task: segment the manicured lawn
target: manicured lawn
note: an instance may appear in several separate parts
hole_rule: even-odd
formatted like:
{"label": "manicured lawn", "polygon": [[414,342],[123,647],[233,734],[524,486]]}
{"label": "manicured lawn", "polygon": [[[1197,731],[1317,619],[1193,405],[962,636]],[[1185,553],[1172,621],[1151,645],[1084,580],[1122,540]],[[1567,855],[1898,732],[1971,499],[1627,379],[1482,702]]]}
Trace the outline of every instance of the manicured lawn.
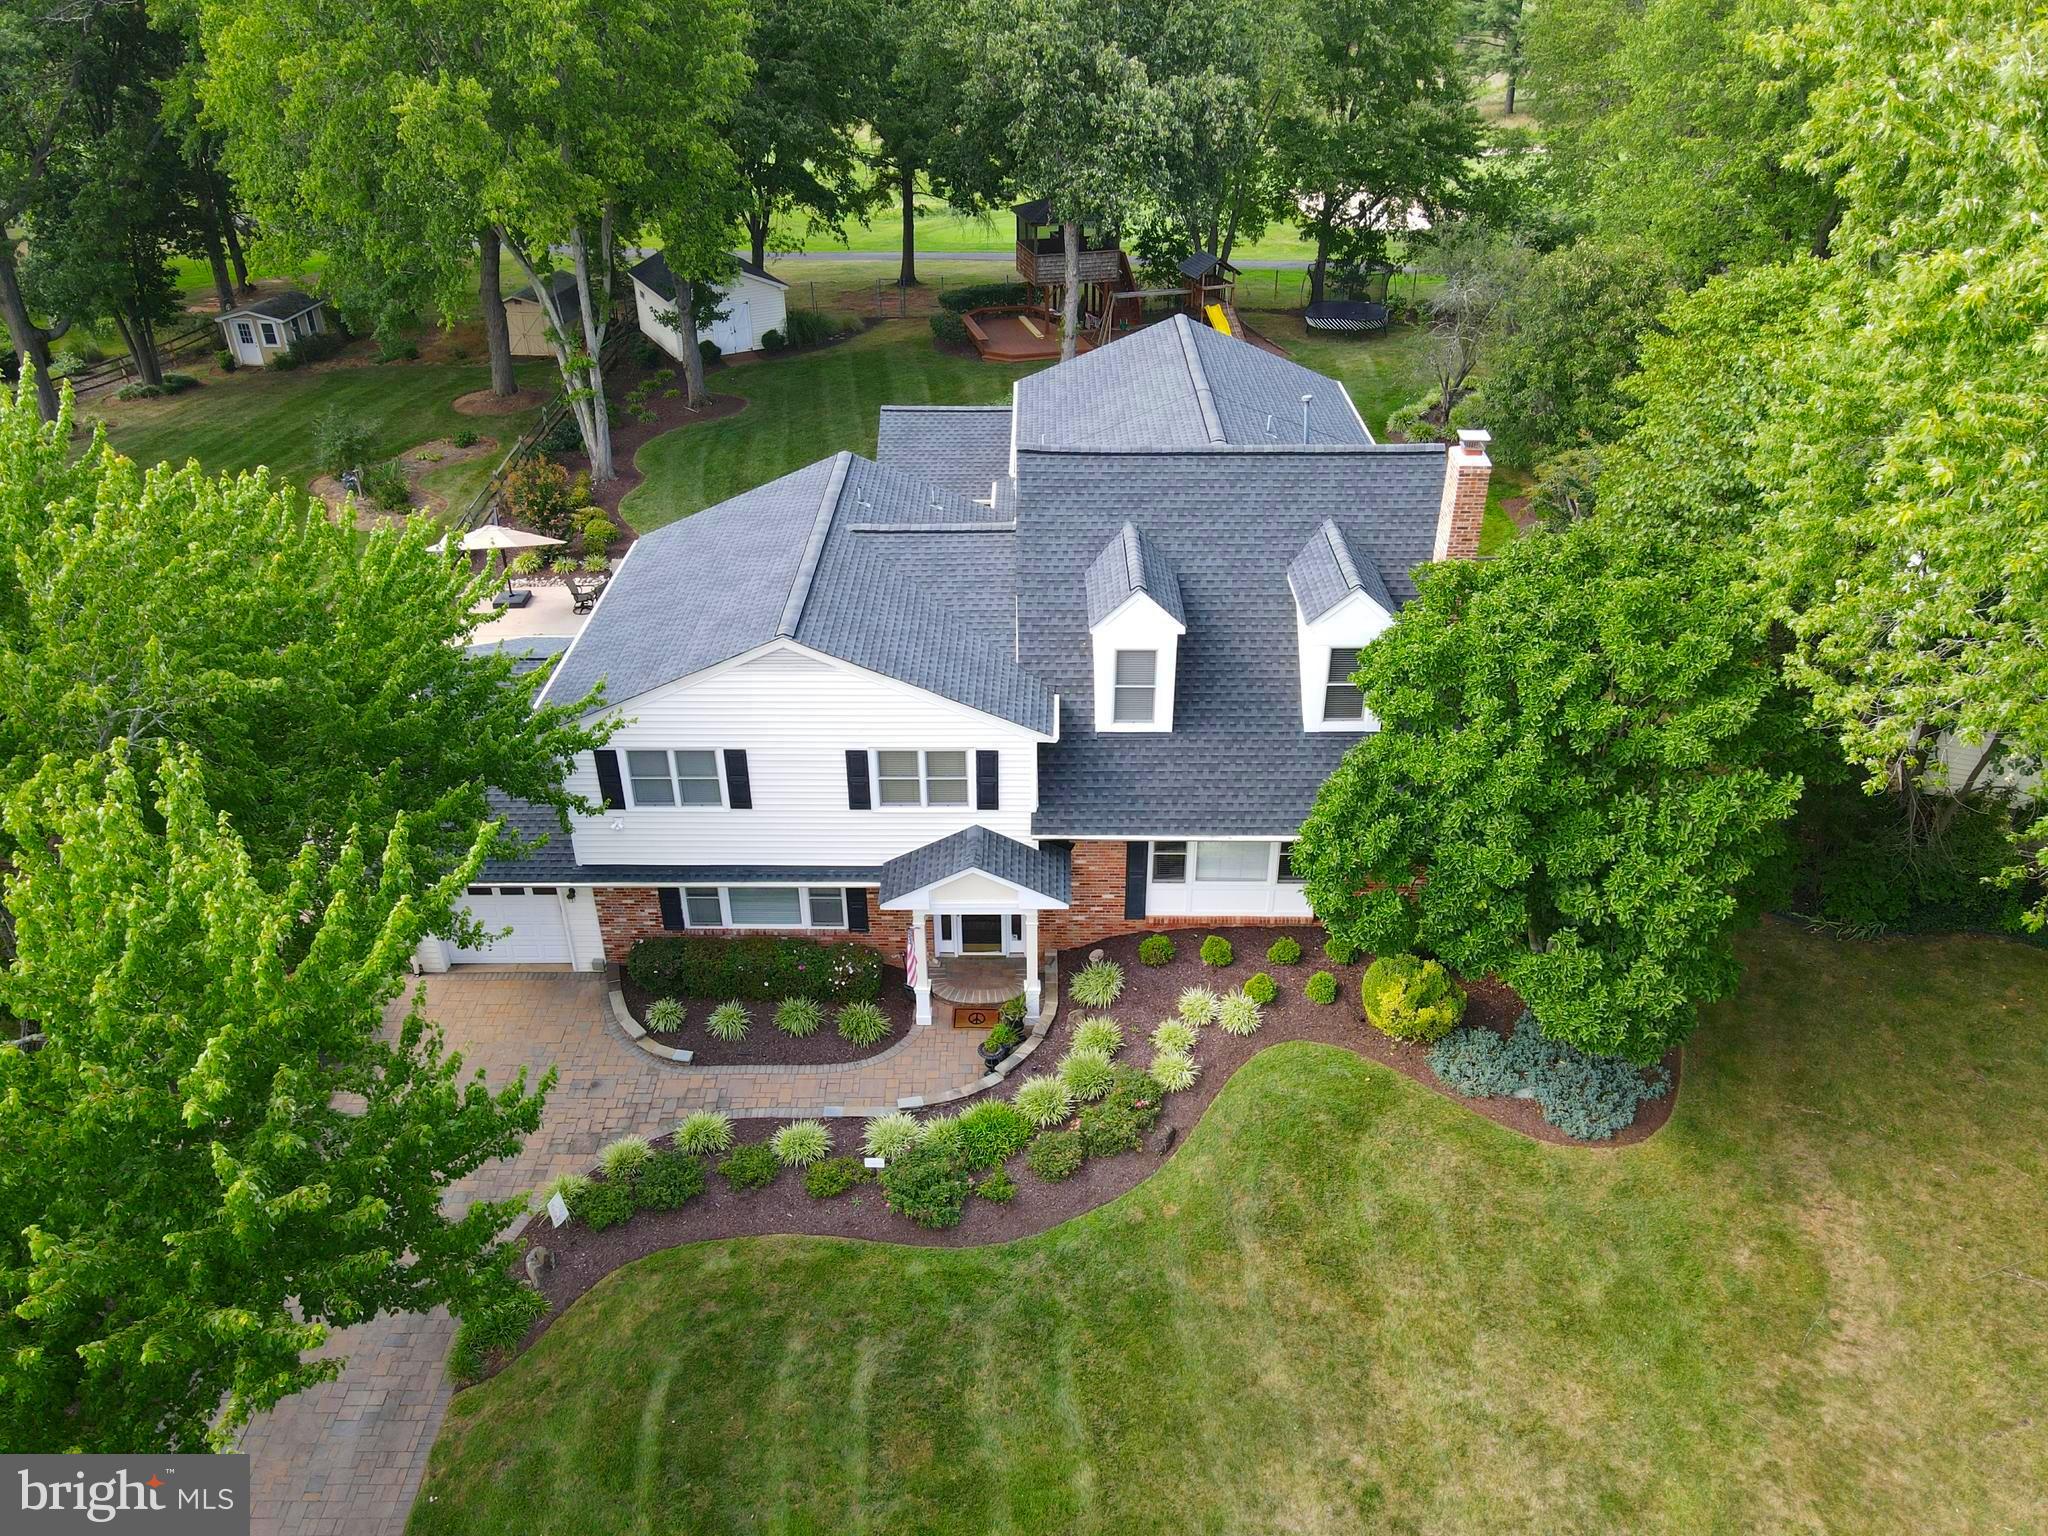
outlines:
{"label": "manicured lawn", "polygon": [[[940,199],[921,198],[915,238],[919,251],[950,252],[1011,251],[1016,245],[1015,223],[1009,207],[983,218],[952,213]],[[878,212],[870,223],[848,223],[843,240],[822,231],[808,231],[801,219],[775,229],[768,246],[772,250],[844,251],[895,256],[901,249],[900,211],[893,202]],[[1232,251],[1234,261],[1265,259],[1309,260],[1314,256],[1313,244],[1301,239],[1292,226],[1276,224],[1258,242],[1240,242]]]}
{"label": "manicured lawn", "polygon": [[1338,379],[1346,388],[1374,437],[1384,439],[1387,417],[1425,391],[1430,384],[1425,327],[1396,325],[1381,333],[1357,337],[1328,337],[1307,335],[1298,317],[1247,312],[1246,321],[1304,366]]}
{"label": "manicured lawn", "polygon": [[636,458],[647,479],[624,499],[624,515],[643,533],[842,450],[875,453],[879,408],[886,404],[961,404],[1006,402],[1012,381],[1031,368],[992,365],[938,351],[925,321],[889,321],[848,342],[813,352],[715,371],[709,381],[714,392],[744,394],[751,403],[740,415],[706,425],[682,427],[646,443]]}
{"label": "manicured lawn", "polygon": [[[488,385],[488,370],[481,364],[418,363],[309,369],[280,373],[251,368],[209,379],[202,388],[169,398],[126,403],[95,401],[80,413],[107,419],[112,446],[139,463],[196,458],[207,471],[242,471],[265,465],[294,484],[303,485],[313,476],[313,427],[320,414],[334,406],[365,421],[375,434],[375,454],[382,458],[468,426],[505,442],[531,424],[529,415],[472,419],[454,412],[452,400]],[[555,370],[543,359],[520,364],[521,383],[548,387]]]}
{"label": "manicured lawn", "polygon": [[1032,1239],[981,1250],[928,1250],[791,1238],[699,1244],[653,1256],[603,1282],[504,1374],[455,1398],[408,1529],[417,1536],[475,1532],[1500,1532],[2017,1531],[2048,1527],[2048,1153],[2048,952],[1974,938],[1839,945],[1775,925],[1746,941],[1746,985],[1695,1037],[1675,1118],[1647,1144],[1609,1152],[1536,1145],[1399,1076],[1329,1046],[1279,1045],[1242,1069],[1172,1161],[1125,1198]]}

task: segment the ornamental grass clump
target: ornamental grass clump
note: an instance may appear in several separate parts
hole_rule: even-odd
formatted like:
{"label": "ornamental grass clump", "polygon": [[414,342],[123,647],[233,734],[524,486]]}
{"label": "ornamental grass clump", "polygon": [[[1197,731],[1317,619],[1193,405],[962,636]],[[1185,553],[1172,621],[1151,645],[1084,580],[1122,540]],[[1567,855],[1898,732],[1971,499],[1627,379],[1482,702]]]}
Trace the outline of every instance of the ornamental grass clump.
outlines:
{"label": "ornamental grass clump", "polygon": [[1233,963],[1234,953],[1231,943],[1219,935],[1210,935],[1203,940],[1199,953],[1202,964],[1212,967],[1227,967]]}
{"label": "ornamental grass clump", "polygon": [[607,1180],[623,1183],[628,1182],[652,1157],[652,1149],[644,1137],[629,1134],[616,1139],[602,1147],[598,1155],[598,1163]]}
{"label": "ornamental grass clump", "polygon": [[1093,1008],[1106,1008],[1112,1005],[1120,995],[1124,986],[1124,973],[1122,967],[1113,961],[1104,960],[1085,967],[1075,975],[1070,984],[1070,995],[1078,1004]]}
{"label": "ornamental grass clump", "polygon": [[1285,966],[1299,964],[1303,953],[1300,943],[1291,936],[1284,936],[1276,940],[1268,949],[1266,957],[1270,964]]}
{"label": "ornamental grass clump", "polygon": [[1176,1051],[1191,1054],[1199,1038],[1199,1029],[1181,1020],[1165,1020],[1155,1027],[1150,1036],[1150,1043],[1155,1051]]}
{"label": "ornamental grass clump", "polygon": [[679,999],[664,996],[653,1001],[647,1010],[646,1029],[657,1033],[672,1032],[680,1028],[685,1020],[685,1011]]}
{"label": "ornamental grass clump", "polygon": [[816,1032],[823,1022],[824,1010],[820,1003],[807,997],[790,997],[781,1001],[776,1009],[773,1020],[777,1030],[796,1038],[806,1038]]}
{"label": "ornamental grass clump", "polygon": [[917,1146],[921,1149],[928,1147],[962,1159],[966,1157],[966,1137],[957,1115],[944,1115],[931,1117],[920,1124]]}
{"label": "ornamental grass clump", "polygon": [[679,1123],[674,1136],[674,1144],[683,1151],[698,1154],[722,1153],[731,1147],[733,1142],[732,1120],[728,1115],[717,1111],[697,1111],[687,1116]]}
{"label": "ornamental grass clump", "polygon": [[875,1117],[867,1122],[863,1139],[865,1155],[893,1159],[917,1144],[920,1134],[919,1124],[912,1115],[898,1111]]}
{"label": "ornamental grass clump", "polygon": [[1147,936],[1139,942],[1138,957],[1143,965],[1153,968],[1161,967],[1172,962],[1176,956],[1176,947],[1171,937],[1162,933],[1155,933]]}
{"label": "ornamental grass clump", "polygon": [[1325,1006],[1335,1003],[1338,993],[1336,978],[1329,971],[1316,971],[1308,980],[1304,987],[1304,996],[1313,1004]]}
{"label": "ornamental grass clump", "polygon": [[958,1123],[963,1138],[968,1167],[980,1170],[995,1168],[1029,1144],[1035,1127],[1012,1103],[996,1099],[988,1099],[976,1104],[959,1116]]}
{"label": "ornamental grass clump", "polygon": [[830,1155],[832,1142],[830,1133],[822,1122],[815,1120],[801,1120],[777,1129],[768,1144],[777,1159],[785,1167],[806,1168]]}
{"label": "ornamental grass clump", "polygon": [[729,1001],[716,1007],[709,1016],[706,1026],[708,1032],[716,1039],[729,1043],[739,1042],[748,1032],[749,1018],[746,1008],[739,1001]]}
{"label": "ornamental grass clump", "polygon": [[1056,1077],[1041,1075],[1026,1079],[1019,1087],[1013,1101],[1017,1109],[1033,1126],[1041,1128],[1057,1124],[1067,1118],[1072,1111],[1073,1097],[1067,1087]]}
{"label": "ornamental grass clump", "polygon": [[1077,1021],[1071,1041],[1071,1049],[1097,1051],[1112,1057],[1120,1050],[1123,1043],[1123,1029],[1114,1020],[1104,1017],[1089,1017]]}
{"label": "ornamental grass clump", "polygon": [[891,1027],[885,1012],[875,1003],[862,1001],[848,1004],[841,1008],[837,1016],[836,1027],[841,1038],[855,1045],[864,1047],[877,1044],[891,1033]]}
{"label": "ornamental grass clump", "polygon": [[1262,970],[1249,977],[1242,988],[1243,994],[1263,1007],[1274,1002],[1278,994],[1277,984],[1272,976]]}
{"label": "ornamental grass clump", "polygon": [[541,1184],[534,1192],[534,1202],[543,1210],[552,1198],[559,1195],[572,1212],[583,1192],[592,1182],[587,1176],[576,1173],[562,1173]]}
{"label": "ornamental grass clump", "polygon": [[1089,1102],[1099,1099],[1109,1092],[1113,1084],[1115,1069],[1109,1055],[1099,1051],[1072,1050],[1062,1060],[1058,1068],[1060,1080],[1076,1101]]}
{"label": "ornamental grass clump", "polygon": [[1361,999],[1368,1020],[1384,1034],[1396,1040],[1428,1044],[1442,1039],[1460,1022],[1467,1004],[1466,993],[1454,983],[1439,962],[1404,953],[1379,956],[1367,970],[1361,982]]}
{"label": "ornamental grass clump", "polygon": [[1219,1005],[1219,1027],[1226,1033],[1236,1036],[1248,1036],[1256,1032],[1263,1022],[1261,1005],[1253,998],[1243,993],[1234,993],[1222,998]]}
{"label": "ornamental grass clump", "polygon": [[1191,1027],[1198,1028],[1214,1020],[1217,1014],[1219,1003],[1218,993],[1203,987],[1189,987],[1179,994],[1176,1004],[1176,1009],[1180,1019]]}
{"label": "ornamental grass clump", "polygon": [[1184,1051],[1162,1050],[1156,1051],[1149,1068],[1149,1074],[1162,1090],[1169,1092],[1179,1092],[1193,1087],[1199,1075],[1199,1068],[1192,1055]]}

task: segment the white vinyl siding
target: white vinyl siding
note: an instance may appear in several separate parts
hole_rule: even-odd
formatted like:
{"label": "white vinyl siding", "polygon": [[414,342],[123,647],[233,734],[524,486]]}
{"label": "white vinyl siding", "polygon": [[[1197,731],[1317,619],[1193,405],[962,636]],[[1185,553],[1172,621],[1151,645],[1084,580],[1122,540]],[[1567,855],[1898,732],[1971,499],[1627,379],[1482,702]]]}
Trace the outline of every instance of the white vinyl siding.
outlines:
{"label": "white vinyl siding", "polygon": [[1282,842],[1254,839],[1158,840],[1150,844],[1152,878],[1147,882],[1147,915],[1154,917],[1189,916],[1256,916],[1311,917],[1302,885],[1283,872]]}

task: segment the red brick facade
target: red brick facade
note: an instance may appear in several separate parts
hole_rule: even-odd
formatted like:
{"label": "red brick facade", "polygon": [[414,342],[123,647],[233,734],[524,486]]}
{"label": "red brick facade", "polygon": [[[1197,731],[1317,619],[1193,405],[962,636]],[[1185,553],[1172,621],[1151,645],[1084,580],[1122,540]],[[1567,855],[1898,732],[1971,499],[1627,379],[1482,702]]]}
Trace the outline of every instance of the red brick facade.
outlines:
{"label": "red brick facade", "polygon": [[1297,917],[1192,915],[1131,918],[1125,916],[1127,852],[1123,841],[1077,841],[1073,846],[1069,910],[1042,913],[1040,923],[1041,944],[1048,951],[1077,948],[1125,934],[1160,930],[1229,927],[1297,927],[1311,920]]}
{"label": "red brick facade", "polygon": [[[670,936],[678,932],[662,926],[657,887],[595,887],[591,890],[607,961],[623,963],[635,944],[648,937]],[[754,933],[804,937],[826,942],[849,940],[877,949],[892,965],[901,966],[908,934],[908,913],[880,911],[871,887],[869,899],[869,932],[861,933],[827,929],[791,929],[691,928],[686,931],[695,936],[738,937]]]}
{"label": "red brick facade", "polygon": [[1461,442],[1448,452],[1445,484],[1435,551],[1436,559],[1477,557],[1492,467],[1485,450],[1487,433],[1460,432]]}

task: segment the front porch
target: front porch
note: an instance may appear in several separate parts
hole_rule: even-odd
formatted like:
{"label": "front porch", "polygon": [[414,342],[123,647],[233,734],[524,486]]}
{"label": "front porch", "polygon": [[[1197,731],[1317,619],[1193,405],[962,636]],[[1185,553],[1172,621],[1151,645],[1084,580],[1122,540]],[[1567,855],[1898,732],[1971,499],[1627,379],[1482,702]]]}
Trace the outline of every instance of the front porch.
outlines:
{"label": "front porch", "polygon": [[931,991],[934,998],[960,1007],[979,1008],[995,1007],[1024,993],[1027,977],[1025,956],[958,955],[937,957],[932,967]]}

